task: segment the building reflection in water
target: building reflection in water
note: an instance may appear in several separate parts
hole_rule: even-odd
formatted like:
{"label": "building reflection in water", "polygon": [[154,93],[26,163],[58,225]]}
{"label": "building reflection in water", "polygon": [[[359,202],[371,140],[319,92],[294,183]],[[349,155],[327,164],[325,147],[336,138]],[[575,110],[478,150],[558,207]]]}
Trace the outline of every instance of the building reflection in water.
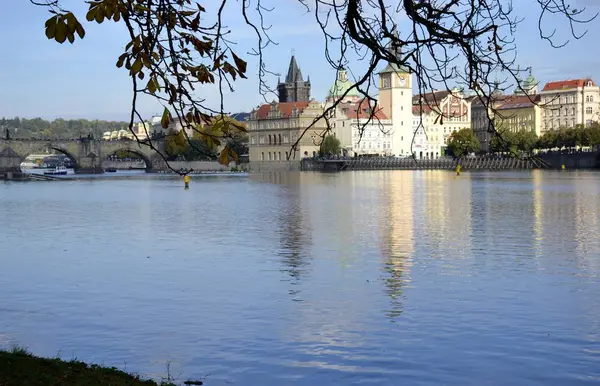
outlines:
{"label": "building reflection in water", "polygon": [[[600,222],[598,208],[598,204],[600,192],[599,184],[595,180],[588,178],[580,178],[577,174],[570,180],[574,197],[573,219],[574,227],[575,252],[578,257],[578,263],[581,268],[585,270],[590,270],[597,274],[600,270],[600,266],[597,257],[600,256]],[[584,177],[586,173],[581,173]]]}
{"label": "building reflection in water", "polygon": [[534,238],[534,249],[536,258],[540,258],[542,255],[542,246],[544,229],[543,228],[543,214],[542,210],[543,206],[542,195],[543,171],[537,169],[532,171],[533,188],[532,186],[533,204],[534,224],[533,228]]}
{"label": "building reflection in water", "polygon": [[[275,184],[279,188],[276,193],[277,217],[277,230],[279,234],[279,245],[278,252],[282,265],[281,271],[288,274],[292,285],[297,286],[303,276],[307,275],[310,269],[310,259],[309,252],[312,242],[310,223],[306,216],[306,209],[303,204],[302,197],[302,179],[308,176],[300,173],[272,172],[254,175],[251,180]],[[288,292],[292,295],[299,294],[299,288],[292,287]]]}
{"label": "building reflection in water", "polygon": [[412,264],[412,255],[414,250],[413,227],[413,181],[414,173],[406,171],[395,171],[381,174],[382,184],[381,215],[382,237],[383,275],[382,279],[385,285],[385,292],[390,298],[390,309],[386,311],[386,315],[393,320],[402,313],[402,302],[403,288],[410,280],[409,271]]}

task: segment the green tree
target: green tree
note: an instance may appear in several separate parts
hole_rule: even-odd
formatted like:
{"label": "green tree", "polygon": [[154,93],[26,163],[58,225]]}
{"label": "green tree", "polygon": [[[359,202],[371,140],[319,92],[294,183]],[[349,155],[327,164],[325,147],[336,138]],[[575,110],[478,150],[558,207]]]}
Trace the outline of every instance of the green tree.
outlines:
{"label": "green tree", "polygon": [[479,141],[472,130],[468,128],[464,128],[459,130],[452,133],[449,138],[448,143],[447,149],[453,156],[457,157],[461,157],[470,153],[479,151],[481,146]]}
{"label": "green tree", "polygon": [[522,130],[517,132],[515,136],[515,140],[517,149],[527,154],[531,155],[536,146],[538,139],[537,134],[533,131]]}
{"label": "green tree", "polygon": [[328,155],[339,155],[341,152],[341,145],[339,139],[332,135],[326,135],[321,143],[319,152],[321,156]]}

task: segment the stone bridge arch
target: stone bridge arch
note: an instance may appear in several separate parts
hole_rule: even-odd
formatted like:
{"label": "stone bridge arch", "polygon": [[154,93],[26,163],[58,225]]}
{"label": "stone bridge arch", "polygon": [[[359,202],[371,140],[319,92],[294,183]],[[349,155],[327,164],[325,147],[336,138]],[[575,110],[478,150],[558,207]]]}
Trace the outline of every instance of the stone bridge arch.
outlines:
{"label": "stone bridge arch", "polygon": [[138,148],[133,147],[129,146],[119,147],[115,149],[111,148],[111,149],[104,152],[103,155],[104,159],[103,160],[104,163],[106,158],[119,152],[127,152],[139,157],[144,162],[146,171],[152,171],[154,168],[154,163],[152,157],[146,154]]}

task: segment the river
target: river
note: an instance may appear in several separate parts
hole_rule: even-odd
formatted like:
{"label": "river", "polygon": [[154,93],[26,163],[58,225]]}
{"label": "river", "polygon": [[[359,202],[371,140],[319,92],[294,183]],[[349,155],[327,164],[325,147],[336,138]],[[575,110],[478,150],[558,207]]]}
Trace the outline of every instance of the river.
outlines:
{"label": "river", "polygon": [[206,377],[205,385],[579,385],[600,383],[600,174],[591,172],[516,172],[462,173],[460,177],[445,171],[373,171],[330,174],[309,173],[252,175],[248,178],[193,177],[190,190],[184,190],[182,180],[148,175],[129,179],[98,179],[52,182],[0,183],[0,348],[19,343],[37,355],[77,359],[114,366],[160,380],[169,373],[180,381]]}

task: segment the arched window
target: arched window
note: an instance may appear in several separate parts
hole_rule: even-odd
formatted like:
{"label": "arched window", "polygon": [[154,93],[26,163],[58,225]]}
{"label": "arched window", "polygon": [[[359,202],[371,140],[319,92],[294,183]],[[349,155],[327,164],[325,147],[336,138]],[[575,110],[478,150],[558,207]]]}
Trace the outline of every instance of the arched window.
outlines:
{"label": "arched window", "polygon": [[271,161],[272,160],[271,156],[271,152],[268,152],[268,160]]}
{"label": "arched window", "polygon": [[279,152],[278,155],[278,160],[282,160],[281,156],[281,152]]}
{"label": "arched window", "polygon": [[261,154],[261,161],[264,161],[265,159],[265,155],[263,151]]}
{"label": "arched window", "polygon": [[268,136],[268,140],[270,146],[272,143],[272,139],[270,134]]}
{"label": "arched window", "polygon": [[289,156],[289,154],[286,150],[285,155],[286,158],[285,159],[287,160]]}
{"label": "arched window", "polygon": [[279,145],[280,144],[282,143],[282,138],[281,134],[278,134]]}

